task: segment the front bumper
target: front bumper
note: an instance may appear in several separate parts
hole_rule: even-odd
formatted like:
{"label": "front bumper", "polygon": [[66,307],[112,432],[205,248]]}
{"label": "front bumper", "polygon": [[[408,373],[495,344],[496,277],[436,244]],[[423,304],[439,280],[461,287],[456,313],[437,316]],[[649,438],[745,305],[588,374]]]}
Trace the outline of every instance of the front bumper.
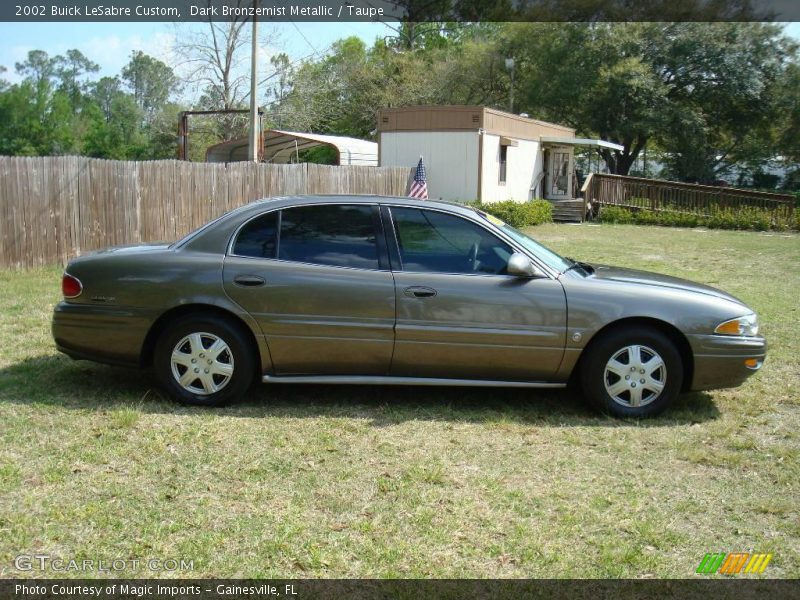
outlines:
{"label": "front bumper", "polygon": [[57,349],[75,359],[84,359],[111,364],[138,366],[141,351],[151,320],[148,316],[116,306],[100,306],[59,302],[53,310],[52,333]]}
{"label": "front bumper", "polygon": [[[692,382],[690,387],[692,391],[737,387],[761,368],[766,357],[767,343],[763,337],[745,337],[714,335],[690,335],[689,340],[694,356],[694,365]],[[749,360],[750,366],[744,362]]]}

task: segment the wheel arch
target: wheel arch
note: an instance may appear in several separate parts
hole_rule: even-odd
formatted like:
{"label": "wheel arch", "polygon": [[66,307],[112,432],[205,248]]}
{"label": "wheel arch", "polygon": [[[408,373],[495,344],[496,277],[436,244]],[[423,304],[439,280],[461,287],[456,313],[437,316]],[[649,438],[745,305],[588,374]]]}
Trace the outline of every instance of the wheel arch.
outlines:
{"label": "wheel arch", "polygon": [[261,348],[252,329],[243,318],[231,311],[216,305],[200,303],[192,303],[177,306],[170,309],[161,314],[152,324],[145,337],[140,354],[139,362],[141,367],[148,367],[152,366],[155,349],[158,339],[167,328],[170,323],[176,319],[192,314],[203,315],[213,315],[225,319],[241,330],[247,336],[248,342],[257,354],[258,359],[257,363],[263,368],[263,357]]}
{"label": "wheel arch", "polygon": [[656,318],[648,317],[626,317],[607,324],[595,333],[583,349],[577,364],[571,375],[571,380],[578,377],[584,361],[589,354],[591,347],[606,334],[612,331],[626,327],[650,327],[664,334],[672,341],[682,358],[683,379],[681,392],[688,391],[691,387],[694,370],[694,358],[690,343],[684,334],[672,324]]}

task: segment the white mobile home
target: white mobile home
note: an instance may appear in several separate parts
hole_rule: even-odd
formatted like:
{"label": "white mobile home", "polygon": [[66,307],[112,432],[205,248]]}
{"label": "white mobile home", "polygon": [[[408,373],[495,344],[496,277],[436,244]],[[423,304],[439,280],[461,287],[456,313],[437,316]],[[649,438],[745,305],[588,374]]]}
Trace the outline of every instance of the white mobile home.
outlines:
{"label": "white mobile home", "polygon": [[534,198],[546,198],[552,200],[567,200],[576,197],[573,178],[574,166],[574,145],[600,145],[621,149],[616,145],[601,141],[575,138],[575,129],[480,106],[411,106],[378,111],[379,162],[380,166],[414,166],[422,155],[426,167],[430,197],[448,200],[492,202],[506,200],[522,201]]}

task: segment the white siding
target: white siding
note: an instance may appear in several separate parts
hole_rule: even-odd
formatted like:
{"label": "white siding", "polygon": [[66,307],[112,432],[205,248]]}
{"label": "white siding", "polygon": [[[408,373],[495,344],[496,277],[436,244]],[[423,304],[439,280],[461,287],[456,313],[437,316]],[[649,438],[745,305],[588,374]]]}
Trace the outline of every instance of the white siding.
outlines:
{"label": "white siding", "polygon": [[532,198],[532,189],[543,169],[542,155],[539,142],[519,139],[517,146],[508,146],[507,151],[506,180],[505,184],[499,183],[500,163],[500,136],[491,134],[483,134],[482,139],[483,146],[482,185],[482,202],[491,202],[507,200],[525,201]]}
{"label": "white siding", "polygon": [[380,132],[380,166],[393,166],[416,167],[421,154],[427,171],[429,198],[455,201],[468,201],[477,199],[478,185],[478,145],[479,137],[477,132]]}

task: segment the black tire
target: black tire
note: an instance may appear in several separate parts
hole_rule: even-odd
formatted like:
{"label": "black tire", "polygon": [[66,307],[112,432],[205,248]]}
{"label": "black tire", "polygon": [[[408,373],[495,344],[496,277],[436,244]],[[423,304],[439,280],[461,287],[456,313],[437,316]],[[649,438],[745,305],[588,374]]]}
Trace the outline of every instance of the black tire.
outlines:
{"label": "black tire", "polygon": [[[242,398],[253,381],[256,367],[256,351],[240,325],[215,315],[194,314],[180,317],[163,332],[156,345],[153,363],[157,378],[170,396],[181,403],[199,406],[224,406]],[[173,365],[173,352],[187,355],[179,357]],[[183,386],[179,380],[178,376],[185,377]],[[193,373],[197,373],[197,377],[188,382]],[[224,346],[216,344],[219,340]]]}
{"label": "black tire", "polygon": [[[581,365],[581,384],[585,396],[595,408],[605,413],[622,418],[643,418],[655,416],[665,410],[674,400],[681,390],[683,379],[683,366],[680,354],[670,338],[656,329],[645,327],[638,328],[624,327],[607,332],[592,342]],[[658,368],[658,358],[663,365]]]}

